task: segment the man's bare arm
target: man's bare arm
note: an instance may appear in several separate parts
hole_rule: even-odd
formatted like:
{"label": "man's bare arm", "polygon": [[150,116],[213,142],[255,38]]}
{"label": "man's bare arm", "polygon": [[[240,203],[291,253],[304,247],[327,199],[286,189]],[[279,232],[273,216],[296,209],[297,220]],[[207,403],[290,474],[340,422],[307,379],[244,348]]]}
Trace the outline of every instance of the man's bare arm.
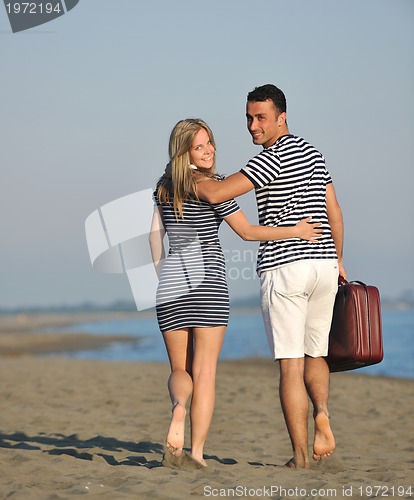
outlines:
{"label": "man's bare arm", "polygon": [[328,220],[330,225],[335,246],[338,257],[339,269],[339,275],[346,278],[346,272],[343,263],[343,254],[344,232],[344,226],[343,222],[342,211],[337,200],[335,190],[333,184],[331,183],[326,186],[326,199]]}
{"label": "man's bare arm", "polygon": [[225,179],[218,182],[214,180],[206,180],[197,184],[197,193],[200,199],[213,204],[220,203],[244,194],[254,189],[254,184],[243,174],[239,172],[231,175]]}

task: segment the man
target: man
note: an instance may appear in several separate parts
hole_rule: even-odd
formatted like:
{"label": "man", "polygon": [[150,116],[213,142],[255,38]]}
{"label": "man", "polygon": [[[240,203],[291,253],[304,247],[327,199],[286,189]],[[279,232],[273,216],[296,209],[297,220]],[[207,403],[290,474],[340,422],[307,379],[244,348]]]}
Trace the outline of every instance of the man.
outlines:
{"label": "man", "polygon": [[313,456],[315,460],[326,459],[335,449],[335,440],[330,427],[328,406],[329,384],[329,369],[324,358],[327,354],[328,338],[339,274],[346,277],[342,261],[343,233],[343,220],[330,175],[326,170],[323,156],[312,146],[301,138],[290,134],[286,118],[286,100],[282,91],[273,85],[266,85],[256,88],[248,94],[246,111],[247,125],[254,143],[264,147],[243,169],[220,182],[208,181],[198,184],[198,195],[212,203],[218,203],[241,195],[255,188],[260,224],[274,226],[289,226],[308,216],[322,223],[323,234],[316,244],[295,239],[260,243],[257,268],[261,279],[262,312],[269,345],[275,360],[279,360],[280,372],[279,395],[293,450],[293,458],[286,463],[288,467],[309,468],[307,421],[308,415],[309,396],[313,404],[314,429]]}

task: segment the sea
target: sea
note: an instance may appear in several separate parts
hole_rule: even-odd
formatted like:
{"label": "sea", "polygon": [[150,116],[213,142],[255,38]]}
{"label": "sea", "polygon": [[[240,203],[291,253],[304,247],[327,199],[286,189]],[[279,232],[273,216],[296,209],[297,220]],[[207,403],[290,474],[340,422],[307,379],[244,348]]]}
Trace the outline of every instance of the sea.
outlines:
{"label": "sea", "polygon": [[[133,319],[120,319],[108,321],[99,321],[77,324],[72,327],[70,331],[104,335],[124,334],[138,338],[136,342],[112,342],[102,349],[65,353],[59,355],[68,357],[89,360],[149,362],[154,361],[168,361],[163,339],[159,331],[155,315],[145,315],[141,318]],[[387,310],[382,312],[382,327],[384,350],[384,358],[381,363],[353,371],[347,372],[379,376],[388,376],[402,378],[414,379],[414,310]],[[230,318],[220,358],[222,360],[237,360],[247,358],[271,358],[264,329],[260,309],[245,309],[231,310]]]}

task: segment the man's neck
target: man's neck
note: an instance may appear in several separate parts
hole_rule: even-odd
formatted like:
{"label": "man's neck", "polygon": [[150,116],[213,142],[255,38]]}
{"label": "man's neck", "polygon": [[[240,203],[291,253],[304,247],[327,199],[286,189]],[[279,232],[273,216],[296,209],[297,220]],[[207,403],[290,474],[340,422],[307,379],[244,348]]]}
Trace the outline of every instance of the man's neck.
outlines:
{"label": "man's neck", "polygon": [[271,144],[265,147],[264,145],[262,146],[266,149],[275,145],[277,141],[281,138],[290,134],[289,130],[287,126],[284,126],[280,131],[280,133],[275,136]]}

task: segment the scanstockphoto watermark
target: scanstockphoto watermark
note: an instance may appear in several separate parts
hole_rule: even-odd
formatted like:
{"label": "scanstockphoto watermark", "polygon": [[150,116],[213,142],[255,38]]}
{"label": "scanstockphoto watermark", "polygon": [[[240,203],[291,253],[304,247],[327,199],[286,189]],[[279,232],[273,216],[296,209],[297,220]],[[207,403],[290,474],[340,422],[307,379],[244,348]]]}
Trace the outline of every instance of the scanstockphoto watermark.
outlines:
{"label": "scanstockphoto watermark", "polygon": [[257,250],[249,249],[223,249],[223,253],[225,258],[228,280],[235,281],[241,280],[245,281],[258,279],[256,268],[257,258]]}
{"label": "scanstockphoto watermark", "polygon": [[[144,310],[188,294],[202,284],[207,272],[204,259],[205,250],[196,229],[185,225],[179,228],[177,234],[169,233],[170,243],[176,239],[175,247],[180,249],[168,257],[170,266],[174,265],[175,287],[167,295],[157,294],[158,278],[153,261],[153,257],[148,237],[153,233],[154,207],[153,190],[148,188],[117,199],[102,206],[89,215],[85,222],[86,239],[91,263],[94,269],[101,272],[126,274],[128,278],[137,309]],[[224,249],[223,252],[227,270],[227,280],[249,280],[256,279],[256,254],[255,250]],[[211,280],[211,268],[208,272]]]}
{"label": "scanstockphoto watermark", "polygon": [[204,486],[203,495],[206,497],[228,497],[232,498],[242,497],[259,498],[274,497],[276,496],[286,498],[312,498],[316,497],[321,498],[331,498],[340,497],[341,492],[334,488],[314,488],[310,490],[306,489],[307,488],[295,487],[288,488],[278,485],[256,487],[254,488],[240,485],[233,488],[216,488],[209,486]]}
{"label": "scanstockphoto watermark", "polygon": [[63,0],[35,1],[29,2],[13,0],[4,0],[5,7],[9,20],[12,31],[14,33],[30,29],[54,20],[64,15],[78,4],[80,0]]}
{"label": "scanstockphoto watermark", "polygon": [[271,497],[294,498],[377,498],[381,497],[404,498],[412,498],[414,494],[412,485],[407,486],[401,485],[368,485],[364,484],[359,486],[351,485],[344,485],[332,488],[328,487],[322,488],[285,487],[280,485],[264,486],[254,488],[240,485],[233,488],[216,488],[208,485],[204,486],[203,493],[204,497],[227,497],[232,498],[243,497],[260,498]]}

